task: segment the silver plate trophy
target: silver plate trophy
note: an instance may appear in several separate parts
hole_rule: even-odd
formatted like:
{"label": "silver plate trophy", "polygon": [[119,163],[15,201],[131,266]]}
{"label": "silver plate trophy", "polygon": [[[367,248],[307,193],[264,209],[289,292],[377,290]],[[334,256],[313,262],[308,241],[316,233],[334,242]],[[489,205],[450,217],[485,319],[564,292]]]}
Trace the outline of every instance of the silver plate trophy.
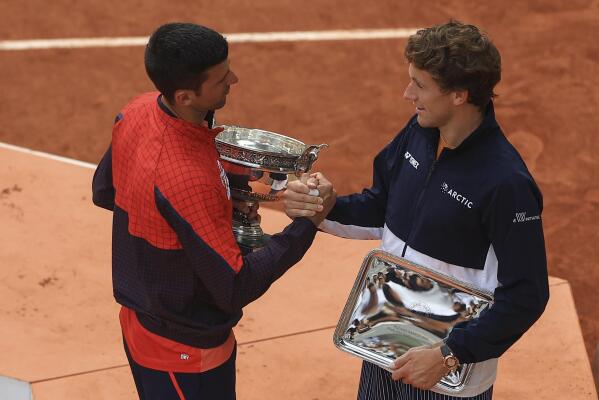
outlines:
{"label": "silver plate trophy", "polygon": [[[493,299],[492,293],[477,288],[380,250],[373,250],[366,256],[334,333],[334,343],[340,349],[377,365],[389,371],[393,361],[413,347],[437,344],[447,336],[455,324],[476,318],[486,309],[492,305]],[[446,376],[436,385],[437,388],[450,393],[459,393],[466,385],[475,364],[461,364],[457,371]]]}
{"label": "silver plate trophy", "polygon": [[[277,192],[285,188],[288,173],[298,176],[309,171],[318,157],[319,151],[327,144],[315,145],[307,145],[300,141],[287,136],[263,130],[223,125],[224,130],[216,136],[216,146],[230,181],[231,194],[234,199],[246,202],[249,207],[258,202],[278,200]],[[238,244],[248,250],[263,247],[270,236],[264,233],[258,221],[250,221],[246,214],[234,209],[233,222],[233,230]]]}

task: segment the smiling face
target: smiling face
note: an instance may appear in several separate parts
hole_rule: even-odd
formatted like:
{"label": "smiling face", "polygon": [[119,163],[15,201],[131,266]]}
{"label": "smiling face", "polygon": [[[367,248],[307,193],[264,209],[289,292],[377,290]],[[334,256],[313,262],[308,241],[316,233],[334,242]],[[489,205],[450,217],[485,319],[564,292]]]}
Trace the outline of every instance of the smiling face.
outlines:
{"label": "smiling face", "polygon": [[412,103],[416,107],[417,121],[422,127],[431,128],[441,128],[447,125],[452,118],[454,109],[454,97],[451,92],[443,92],[439,86],[428,72],[419,69],[410,64],[409,69],[410,82],[406,88],[404,94],[404,98]]}

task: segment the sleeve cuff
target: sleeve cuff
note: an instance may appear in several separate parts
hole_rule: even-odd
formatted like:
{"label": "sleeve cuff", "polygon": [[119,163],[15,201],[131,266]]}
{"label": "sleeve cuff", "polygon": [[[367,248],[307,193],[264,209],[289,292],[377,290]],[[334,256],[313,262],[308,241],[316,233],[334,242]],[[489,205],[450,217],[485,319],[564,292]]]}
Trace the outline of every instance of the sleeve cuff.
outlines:
{"label": "sleeve cuff", "polygon": [[445,344],[449,347],[451,351],[458,360],[460,364],[466,363],[470,363],[475,362],[469,358],[467,350],[460,347],[455,340],[454,340],[449,336],[443,340]]}

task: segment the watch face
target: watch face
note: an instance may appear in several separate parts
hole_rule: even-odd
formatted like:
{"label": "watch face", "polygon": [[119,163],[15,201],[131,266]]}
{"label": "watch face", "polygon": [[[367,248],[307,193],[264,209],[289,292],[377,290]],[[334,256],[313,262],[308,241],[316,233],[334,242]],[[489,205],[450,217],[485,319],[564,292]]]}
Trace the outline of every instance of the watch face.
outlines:
{"label": "watch face", "polygon": [[445,359],[445,364],[448,368],[452,368],[456,366],[457,364],[457,360],[453,357],[450,356]]}

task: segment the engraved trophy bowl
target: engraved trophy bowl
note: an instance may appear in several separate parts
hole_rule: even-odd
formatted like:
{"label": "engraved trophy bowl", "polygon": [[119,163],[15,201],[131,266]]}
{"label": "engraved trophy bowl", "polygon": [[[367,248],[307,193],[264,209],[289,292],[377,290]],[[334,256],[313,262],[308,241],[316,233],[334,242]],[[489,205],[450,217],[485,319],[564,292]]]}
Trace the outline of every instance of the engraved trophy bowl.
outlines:
{"label": "engraved trophy bowl", "polygon": [[[313,164],[317,159],[320,150],[329,145],[307,145],[300,141],[284,135],[259,129],[222,125],[223,131],[217,135],[215,141],[220,158],[229,180],[232,199],[245,202],[248,207],[252,207],[258,203],[265,201],[269,202],[279,200],[277,194],[286,187],[288,176],[292,174],[298,176],[310,170]],[[247,252],[265,245],[269,237],[261,228],[259,221],[249,219],[248,215],[234,208],[233,221],[233,231],[236,239],[241,248]]]}
{"label": "engraved trophy bowl", "polygon": [[[389,371],[395,359],[414,347],[438,344],[448,335],[455,324],[476,318],[493,304],[493,294],[486,291],[380,250],[373,250],[365,258],[336,328],[333,339],[336,346],[341,350],[375,364]],[[458,369],[441,379],[436,388],[448,394],[457,394],[465,388],[476,364],[461,364]]]}

